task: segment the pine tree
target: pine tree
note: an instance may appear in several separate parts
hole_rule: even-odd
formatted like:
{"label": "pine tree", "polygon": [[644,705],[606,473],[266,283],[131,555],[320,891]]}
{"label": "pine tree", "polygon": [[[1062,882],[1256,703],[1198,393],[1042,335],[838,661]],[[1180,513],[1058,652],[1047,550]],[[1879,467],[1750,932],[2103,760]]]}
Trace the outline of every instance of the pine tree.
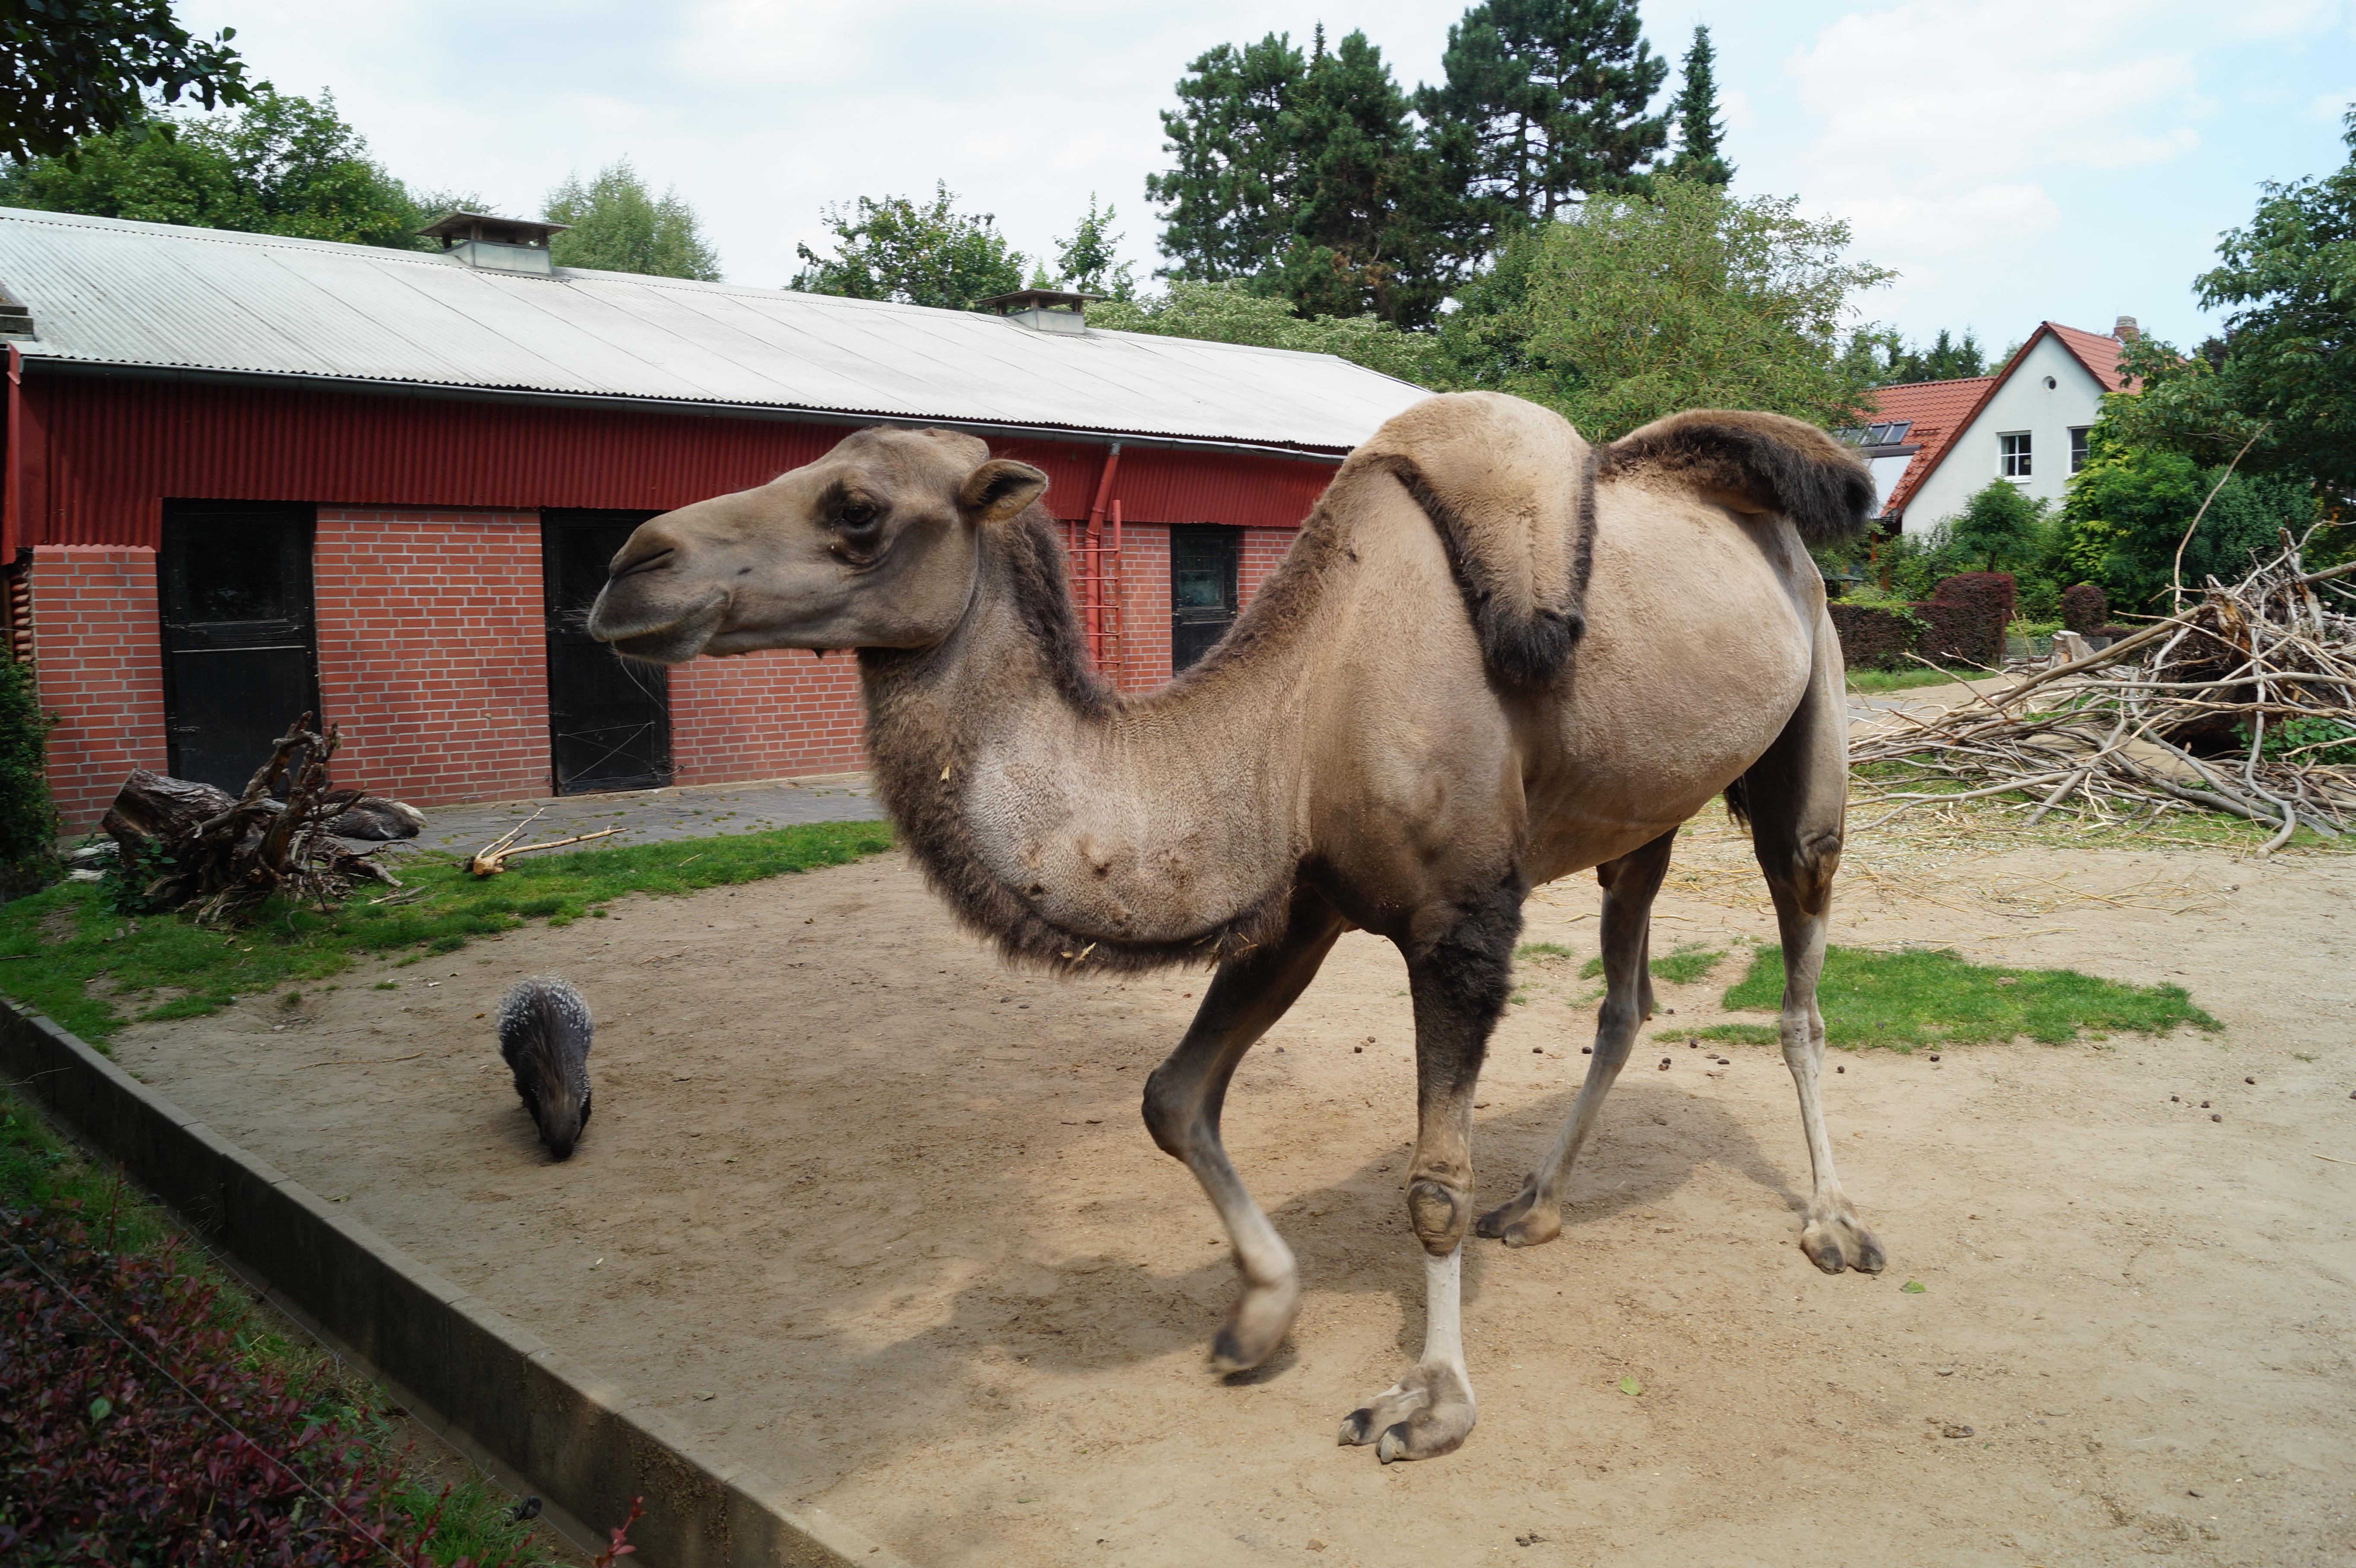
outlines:
{"label": "pine tree", "polygon": [[1175,89],[1182,107],[1160,116],[1176,167],[1145,178],[1147,198],[1165,208],[1161,248],[1174,262],[1161,274],[1187,281],[1212,282],[1253,277],[1290,246],[1298,150],[1287,122],[1307,73],[1307,62],[1286,35],[1272,33],[1255,44],[1217,46],[1193,61]]}
{"label": "pine tree", "polygon": [[1450,28],[1440,87],[1420,89],[1416,102],[1462,208],[1455,227],[1460,249],[1485,250],[1496,238],[1529,221],[1551,221],[1588,196],[1634,193],[1644,188],[1647,164],[1667,144],[1667,117],[1645,112],[1670,68],[1644,41],[1636,0],[1483,0]]}
{"label": "pine tree", "polygon": [[1161,275],[1183,282],[1248,280],[1253,289],[1284,294],[1302,315],[1374,314],[1407,325],[1428,323],[1447,289],[1430,235],[1440,210],[1431,159],[1419,144],[1408,101],[1377,48],[1355,30],[1329,50],[1321,24],[1306,55],[1276,34],[1240,49],[1224,45],[1197,59],[1177,88],[1182,108],[1162,115],[1176,168],[1147,177],[1147,195],[1165,207],[1162,248],[1173,260]]}
{"label": "pine tree", "polygon": [[1679,149],[1667,171],[1677,177],[1723,187],[1730,183],[1735,168],[1720,155],[1725,126],[1718,118],[1713,69],[1715,55],[1707,25],[1697,25],[1692,46],[1684,59],[1682,86],[1670,110],[1678,128]]}

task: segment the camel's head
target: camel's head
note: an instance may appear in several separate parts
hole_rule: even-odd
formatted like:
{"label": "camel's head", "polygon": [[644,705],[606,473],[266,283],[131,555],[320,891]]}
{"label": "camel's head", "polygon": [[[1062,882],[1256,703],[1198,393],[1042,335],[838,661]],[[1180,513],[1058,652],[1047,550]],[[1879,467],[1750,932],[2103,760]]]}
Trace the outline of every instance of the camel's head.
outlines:
{"label": "camel's head", "polygon": [[1020,462],[991,459],[982,441],[958,432],[877,428],[851,433],[822,458],[757,488],[696,503],[641,524],[615,559],[588,624],[593,635],[632,657],[668,663],[774,648],[919,647],[939,641],[958,624],[971,601],[982,532],[1019,516],[1046,489],[1046,475]]}

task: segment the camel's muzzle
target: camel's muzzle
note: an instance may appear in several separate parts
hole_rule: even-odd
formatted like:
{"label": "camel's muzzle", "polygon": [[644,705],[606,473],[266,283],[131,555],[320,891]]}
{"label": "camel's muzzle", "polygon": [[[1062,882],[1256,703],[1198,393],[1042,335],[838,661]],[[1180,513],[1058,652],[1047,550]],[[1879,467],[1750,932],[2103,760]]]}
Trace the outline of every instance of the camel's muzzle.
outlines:
{"label": "camel's muzzle", "polygon": [[730,599],[725,590],[715,592],[701,605],[684,610],[660,603],[641,586],[651,580],[647,575],[612,579],[601,592],[587,622],[590,634],[628,657],[663,664],[680,664],[693,660],[721,629]]}

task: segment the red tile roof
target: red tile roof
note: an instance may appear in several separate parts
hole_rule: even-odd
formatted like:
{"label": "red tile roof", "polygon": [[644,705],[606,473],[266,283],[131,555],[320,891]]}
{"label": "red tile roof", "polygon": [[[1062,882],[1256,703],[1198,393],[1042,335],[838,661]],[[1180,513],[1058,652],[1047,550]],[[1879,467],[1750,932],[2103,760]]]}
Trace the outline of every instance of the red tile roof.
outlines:
{"label": "red tile roof", "polygon": [[1884,516],[1900,514],[1997,389],[2046,335],[2053,336],[2082,365],[2105,392],[2139,389],[2141,383],[2124,380],[2117,367],[2124,345],[2115,337],[2043,321],[1994,377],[1904,384],[1879,389],[1874,392],[1879,419],[1916,419],[1905,440],[1922,446],[1884,503]]}
{"label": "red tile roof", "polygon": [[1885,515],[1896,515],[1927,477],[1997,382],[1997,377],[1984,377],[1894,385],[1879,389],[1874,394],[1877,421],[1912,421],[1904,441],[1920,448],[1891,491],[1883,509]]}

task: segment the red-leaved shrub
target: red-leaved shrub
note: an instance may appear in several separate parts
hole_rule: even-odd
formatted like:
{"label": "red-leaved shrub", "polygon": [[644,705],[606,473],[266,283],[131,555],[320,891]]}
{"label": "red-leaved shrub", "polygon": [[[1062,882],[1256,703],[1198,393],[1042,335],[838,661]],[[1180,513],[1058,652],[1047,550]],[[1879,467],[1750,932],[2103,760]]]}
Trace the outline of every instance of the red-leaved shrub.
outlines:
{"label": "red-leaved shrub", "polygon": [[1845,666],[1849,669],[1883,670],[1909,667],[1918,635],[1917,628],[1906,616],[1886,608],[1832,601],[1827,607],[1840,644]]}
{"label": "red-leaved shrub", "polygon": [[1916,606],[1927,624],[1921,649],[1924,656],[1942,663],[1954,662],[1997,667],[2003,663],[2005,628],[2014,615],[2016,584],[2009,572],[1966,572],[1949,577],[1939,583],[1931,600]]}
{"label": "red-leaved shrub", "polygon": [[217,1285],[184,1269],[176,1244],[124,1254],[93,1243],[78,1212],[69,1208],[0,1215],[0,1553],[45,1563],[282,1565],[287,1568],[428,1563],[423,1546],[437,1520],[405,1518],[387,1501],[397,1473],[352,1427],[315,1414],[312,1400],[268,1365],[249,1365],[219,1308]]}
{"label": "red-leaved shrub", "polygon": [[2082,583],[2064,590],[2062,595],[2062,616],[2065,629],[2082,635],[2096,635],[2108,620],[2107,598],[2101,587],[2089,583]]}

